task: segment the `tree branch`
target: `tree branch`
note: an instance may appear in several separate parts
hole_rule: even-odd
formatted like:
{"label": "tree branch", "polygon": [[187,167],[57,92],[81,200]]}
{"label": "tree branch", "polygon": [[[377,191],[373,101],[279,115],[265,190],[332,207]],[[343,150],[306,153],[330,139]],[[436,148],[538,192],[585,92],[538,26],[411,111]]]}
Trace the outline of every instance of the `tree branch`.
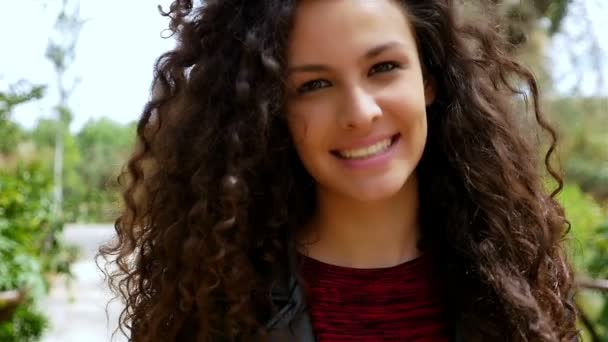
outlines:
{"label": "tree branch", "polygon": [[590,289],[602,291],[607,291],[608,293],[608,280],[604,279],[579,278],[578,280],[577,278],[577,283],[578,287],[586,289]]}

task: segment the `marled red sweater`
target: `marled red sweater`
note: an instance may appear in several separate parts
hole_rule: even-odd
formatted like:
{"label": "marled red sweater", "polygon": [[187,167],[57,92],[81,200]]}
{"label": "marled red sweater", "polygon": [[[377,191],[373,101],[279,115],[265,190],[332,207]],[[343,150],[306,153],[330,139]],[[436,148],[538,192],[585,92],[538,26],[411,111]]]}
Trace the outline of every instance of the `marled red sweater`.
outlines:
{"label": "marled red sweater", "polygon": [[425,254],[418,258],[393,267],[373,269],[359,269],[343,267],[327,264],[311,258],[303,257],[302,274],[308,285],[307,301],[317,342],[354,341],[449,341],[449,333],[445,313],[445,308],[442,301],[439,281],[432,272],[432,258],[430,254]]}

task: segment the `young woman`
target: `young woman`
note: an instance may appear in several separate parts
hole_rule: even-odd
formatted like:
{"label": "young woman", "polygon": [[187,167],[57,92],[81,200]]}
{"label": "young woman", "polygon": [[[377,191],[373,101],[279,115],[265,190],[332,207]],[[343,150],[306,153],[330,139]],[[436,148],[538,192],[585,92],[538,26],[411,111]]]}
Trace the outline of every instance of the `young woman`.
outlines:
{"label": "young woman", "polygon": [[[572,275],[561,246],[568,224],[553,194],[547,194],[542,178],[542,165],[561,187],[561,180],[549,164],[556,137],[539,110],[537,86],[530,72],[508,57],[506,44],[491,26],[458,18],[459,5],[449,0],[207,0],[197,8],[189,0],[175,1],[167,14],[179,45],[158,60],[153,97],[145,109],[138,126],[138,146],[125,172],[125,211],[116,223],[117,240],[101,250],[118,268],[108,272],[110,285],[127,303],[121,317],[122,330],[135,341],[572,341],[577,335],[572,297]],[[534,122],[552,138],[544,164],[538,162],[536,146],[521,126],[530,120],[513,107],[528,95],[532,98]]]}

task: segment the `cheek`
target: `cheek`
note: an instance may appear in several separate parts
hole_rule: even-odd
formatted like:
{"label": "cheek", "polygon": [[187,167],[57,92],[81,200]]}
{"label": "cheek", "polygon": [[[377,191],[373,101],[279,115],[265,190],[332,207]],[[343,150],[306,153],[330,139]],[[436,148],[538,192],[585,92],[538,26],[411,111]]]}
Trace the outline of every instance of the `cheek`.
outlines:
{"label": "cheek", "polygon": [[401,124],[409,122],[413,124],[418,123],[422,120],[426,120],[426,106],[424,92],[421,87],[411,87],[411,84],[391,88],[391,90],[385,93],[381,100],[386,113],[394,113],[394,119],[399,120]]}
{"label": "cheek", "polygon": [[311,156],[314,156],[316,141],[312,138],[315,136],[314,129],[311,125],[312,122],[309,117],[302,115],[291,115],[289,122],[289,127],[294,146],[301,161],[307,169],[310,169],[310,162]]}
{"label": "cheek", "polygon": [[426,107],[424,96],[422,91],[418,92],[409,87],[409,89],[401,88],[383,98],[383,105],[385,112],[390,117],[390,121],[402,134],[404,144],[405,152],[413,163],[420,157],[426,143],[428,130],[427,126]]}
{"label": "cheek", "polygon": [[306,145],[309,143],[310,127],[310,120],[306,116],[299,113],[290,113],[288,121],[290,133],[297,150],[301,153],[303,149],[306,149]]}
{"label": "cheek", "polygon": [[298,113],[290,113],[288,122],[291,136],[298,156],[302,164],[309,174],[314,174],[315,167],[317,158],[315,156],[318,149],[316,146],[319,143],[314,139],[315,135],[315,128],[310,126],[313,122],[309,116]]}
{"label": "cheek", "polygon": [[316,146],[322,145],[324,138],[327,134],[330,124],[330,116],[327,110],[324,106],[314,105],[297,105],[288,108],[288,121],[291,134],[293,140],[300,152],[304,152],[303,150],[314,148]]}

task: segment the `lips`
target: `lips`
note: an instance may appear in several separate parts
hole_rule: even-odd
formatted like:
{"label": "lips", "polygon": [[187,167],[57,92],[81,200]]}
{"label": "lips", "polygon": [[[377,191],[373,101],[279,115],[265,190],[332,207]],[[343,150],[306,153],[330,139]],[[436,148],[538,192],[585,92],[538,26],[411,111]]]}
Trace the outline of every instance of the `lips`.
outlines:
{"label": "lips", "polygon": [[335,150],[331,151],[332,154],[340,158],[345,159],[363,159],[372,157],[381,154],[390,148],[395,142],[398,138],[400,134],[395,134],[395,135],[379,140],[365,146],[355,148]]}

